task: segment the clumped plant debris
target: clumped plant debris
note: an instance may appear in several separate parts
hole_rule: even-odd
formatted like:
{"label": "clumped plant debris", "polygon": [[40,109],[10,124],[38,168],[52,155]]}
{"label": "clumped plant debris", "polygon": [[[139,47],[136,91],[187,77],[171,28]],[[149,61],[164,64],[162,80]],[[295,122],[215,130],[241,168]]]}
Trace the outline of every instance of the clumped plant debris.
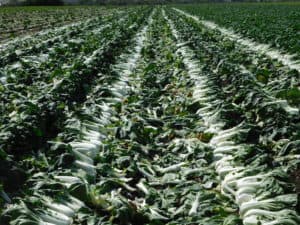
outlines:
{"label": "clumped plant debris", "polygon": [[[60,18],[61,22],[30,35],[13,38],[5,37],[0,50],[0,225],[27,225],[184,225],[300,225],[300,207],[299,203],[300,177],[299,129],[300,122],[299,105],[300,100],[298,60],[299,52],[296,48],[289,49],[288,42],[294,43],[294,33],[283,43],[279,37],[275,42],[273,34],[281,34],[277,27],[274,33],[261,22],[255,29],[252,23],[258,17],[245,9],[245,4],[237,5],[226,4],[224,8],[214,5],[220,14],[205,5],[192,5],[142,6],[103,8],[76,8],[82,15],[67,14],[62,18],[54,15],[59,11],[46,11],[54,21]],[[269,13],[279,9],[287,13],[290,3],[281,3],[268,8],[266,4],[257,4]],[[271,18],[281,26],[293,27],[292,22],[285,19],[280,21],[271,14]],[[23,24],[17,23],[0,27],[4,29],[17,28]],[[43,20],[32,19],[29,24],[43,24]],[[239,14],[228,14],[228,7],[233,7]],[[259,37],[253,38],[256,29],[262,30]],[[66,22],[74,16],[78,19],[72,23]],[[220,20],[219,14],[225,15],[224,22]],[[33,15],[44,14],[40,10]]]}

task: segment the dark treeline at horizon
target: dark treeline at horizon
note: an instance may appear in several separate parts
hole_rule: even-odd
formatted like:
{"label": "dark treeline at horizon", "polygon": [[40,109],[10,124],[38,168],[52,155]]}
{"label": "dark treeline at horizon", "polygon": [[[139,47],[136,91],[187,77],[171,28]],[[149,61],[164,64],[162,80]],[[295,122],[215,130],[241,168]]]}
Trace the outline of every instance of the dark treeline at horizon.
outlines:
{"label": "dark treeline at horizon", "polygon": [[[230,1],[235,2],[268,2],[277,1],[275,0],[245,0],[247,1],[241,0],[9,0],[5,3],[8,5],[24,5],[31,6],[38,5],[36,6],[43,5],[119,5],[140,4],[157,4],[178,3],[199,3],[220,2],[226,2]],[[284,0],[279,0],[282,1],[286,1]],[[288,1],[292,1],[290,0],[285,0]],[[296,1],[298,0],[293,0]]]}

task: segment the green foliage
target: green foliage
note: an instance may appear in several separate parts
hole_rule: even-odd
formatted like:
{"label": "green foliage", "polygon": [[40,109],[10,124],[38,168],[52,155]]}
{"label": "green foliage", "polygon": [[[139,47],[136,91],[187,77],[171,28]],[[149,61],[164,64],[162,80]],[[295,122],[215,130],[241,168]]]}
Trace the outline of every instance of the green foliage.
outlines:
{"label": "green foliage", "polygon": [[281,98],[283,98],[287,100],[292,104],[299,105],[300,103],[300,92],[299,88],[295,87],[293,88],[287,89],[281,92],[279,92],[277,96]]}
{"label": "green foliage", "polygon": [[255,52],[247,51],[235,42],[225,38],[216,30],[206,28],[200,23],[169,8],[134,7],[109,9],[106,15],[89,19],[73,25],[51,30],[23,39],[17,39],[1,49],[0,124],[0,224],[47,224],[68,225],[72,224],[135,225],[190,225],[299,224],[297,187],[299,183],[298,168],[299,160],[299,73]]}
{"label": "green foliage", "polygon": [[299,42],[300,36],[299,30],[300,18],[300,5],[297,1],[293,3],[260,3],[256,4],[250,3],[238,3],[232,4],[228,3],[212,4],[188,5],[179,7],[187,10],[191,13],[196,15],[204,19],[213,21],[227,28],[230,28],[243,35],[262,43],[270,44],[272,47],[279,48],[290,53],[296,53],[299,58],[300,48]]}

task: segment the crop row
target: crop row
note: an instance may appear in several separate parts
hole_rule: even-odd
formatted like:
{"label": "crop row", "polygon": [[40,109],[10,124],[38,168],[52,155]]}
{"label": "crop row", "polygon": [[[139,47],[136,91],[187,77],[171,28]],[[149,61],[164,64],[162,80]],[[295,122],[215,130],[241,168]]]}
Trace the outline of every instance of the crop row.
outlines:
{"label": "crop row", "polygon": [[[139,18],[133,16],[129,18],[124,17],[118,21],[118,18],[104,20],[105,24],[99,26],[103,29],[97,28],[96,32],[85,32],[75,39],[70,40],[65,37],[65,43],[60,43],[48,50],[49,56],[46,61],[38,62],[25,60],[26,56],[21,58],[19,63],[20,67],[11,71],[8,69],[6,76],[6,82],[4,82],[1,93],[6,101],[3,102],[2,113],[2,121],[3,126],[8,126],[15,130],[17,126],[12,124],[17,123],[20,130],[20,134],[32,134],[32,130],[22,130],[25,117],[30,117],[31,113],[41,116],[47,111],[54,115],[50,110],[46,110],[36,113],[44,107],[38,105],[38,103],[44,104],[51,108],[51,102],[60,108],[64,109],[60,102],[70,107],[75,103],[84,100],[89,85],[92,81],[93,77],[105,70],[105,64],[109,64],[122,45],[118,43],[124,37],[124,45],[127,43],[125,37],[129,38],[130,31],[124,33],[125,27],[130,26]],[[2,126],[3,136],[15,135]],[[3,147],[9,152],[19,150],[12,147]],[[18,146],[18,140],[12,137],[13,142],[12,146]],[[27,149],[22,142],[22,147],[25,152]],[[113,54],[110,50],[117,45]],[[34,124],[34,118],[27,118]],[[36,131],[43,134],[38,127]],[[40,125],[42,120],[36,120]],[[45,100],[45,98],[51,98],[51,100]],[[27,66],[27,70],[23,67]],[[70,103],[67,105],[68,99]],[[25,113],[24,118],[21,117]],[[100,67],[103,70],[99,71]]]}
{"label": "crop row", "polygon": [[[217,29],[209,29],[201,22],[197,18],[176,9],[180,13],[188,17],[181,21],[194,24],[193,29],[196,31],[203,33],[202,38],[204,41],[209,42],[213,41],[218,43],[216,47],[213,44],[210,48],[214,51],[220,51],[216,48],[220,48],[229,59],[232,65],[237,69],[242,71],[254,79],[256,83],[260,86],[269,94],[279,99],[285,99],[290,105],[299,106],[299,100],[300,92],[298,89],[300,78],[300,73],[299,68],[296,68],[284,62],[281,57],[275,58],[265,54],[262,52],[247,48],[235,40],[229,38]],[[218,55],[220,61],[220,65],[223,63],[222,56]],[[289,110],[294,111],[290,107],[285,107]],[[285,105],[285,100],[280,103]],[[294,109],[295,113],[297,113],[297,109]],[[212,36],[214,40],[210,40]]]}
{"label": "crop row", "polygon": [[[80,116],[70,115],[65,127],[65,131],[60,135],[60,139],[69,143],[68,145],[57,142],[53,145],[49,157],[53,162],[54,167],[45,173],[33,176],[28,185],[40,186],[34,191],[29,191],[24,199],[25,205],[21,201],[16,208],[9,209],[9,213],[5,213],[6,217],[9,215],[14,217],[9,220],[13,220],[17,223],[22,223],[24,218],[32,224],[49,222],[49,224],[83,224],[88,221],[91,223],[98,218],[93,217],[93,208],[88,208],[91,204],[91,200],[85,195],[92,196],[93,192],[89,193],[85,193],[85,185],[96,182],[94,161],[99,159],[98,153],[100,145],[106,134],[104,129],[110,122],[114,113],[112,104],[117,104],[121,95],[126,91],[126,74],[130,72],[135,66],[135,62],[139,57],[146,29],[142,29],[133,39],[133,43],[128,45],[127,49],[124,53],[117,57],[116,64],[112,63],[110,69],[97,79],[97,84],[90,93],[88,98],[81,108]],[[39,212],[41,208],[44,208],[43,213]],[[90,212],[89,217],[83,214]],[[32,205],[34,199],[39,200]],[[133,44],[133,51],[130,50]],[[109,92],[114,90],[114,94]],[[62,194],[57,195],[58,191]],[[94,186],[88,186],[90,189]],[[81,212],[76,212],[81,209]]]}
{"label": "crop row", "polygon": [[[57,48],[60,48],[62,52],[66,51],[67,53],[66,44],[73,41],[73,42],[77,39],[82,39],[83,42],[85,37],[86,38],[93,33],[97,32],[104,27],[99,25],[103,25],[110,20],[108,15],[114,14],[118,15],[118,14],[122,13],[121,9],[118,13],[116,11],[112,11],[104,16],[98,17],[81,22],[75,23],[57,28],[47,30],[37,33],[33,36],[29,36],[25,38],[18,39],[8,42],[2,46],[1,53],[0,63],[1,67],[4,67],[1,72],[3,77],[7,75],[6,68],[19,61],[41,61],[40,57],[45,60],[47,59],[47,54],[49,54]],[[33,57],[26,60],[26,56],[30,56]],[[87,34],[83,33],[87,32]]]}
{"label": "crop row", "polygon": [[[223,49],[222,42],[218,42],[213,30],[208,30],[199,23],[189,22],[184,18],[173,13],[169,16],[176,22],[174,26],[178,31],[180,38],[195,52],[187,56],[198,66],[198,71],[192,71],[195,79],[199,79],[197,89],[194,94],[201,108],[197,113],[204,119],[208,127],[207,132],[211,132],[213,136],[210,143],[214,148],[214,157],[216,161],[216,169],[221,181],[221,189],[223,194],[233,199],[240,208],[240,213],[244,224],[299,224],[299,218],[296,212],[297,208],[296,182],[293,174],[297,169],[299,162],[296,150],[294,146],[299,138],[298,130],[299,116],[298,109],[291,110],[289,105],[281,101],[276,100],[272,95],[261,88],[254,76],[238,66],[235,61],[231,59],[231,54],[234,54],[234,49]],[[281,161],[286,157],[287,161]]]}
{"label": "crop row", "polygon": [[50,8],[43,7],[29,8],[24,7],[22,8],[0,8],[0,41],[22,35],[33,32],[36,32],[41,30],[50,29],[61,26],[68,23],[72,23],[83,20],[93,17],[98,17],[104,15],[107,9],[101,8],[91,7],[79,8],[80,7]]}
{"label": "crop row", "polygon": [[[10,155],[8,160],[4,160],[1,172],[1,180],[4,185],[4,189],[12,192],[21,185],[25,177],[30,175],[32,167],[39,167],[38,163],[32,160],[32,155],[41,156],[47,146],[47,142],[56,136],[60,132],[67,117],[76,111],[85,100],[92,86],[95,85],[95,78],[100,77],[96,84],[101,84],[101,77],[109,72],[109,68],[130,41],[132,37],[143,21],[143,15],[147,15],[147,9],[141,7],[139,10],[135,9],[130,16],[119,15],[120,17],[111,18],[103,25],[99,24],[99,27],[106,27],[102,30],[96,28],[97,32],[87,32],[88,34],[82,42],[81,48],[82,48],[81,54],[77,59],[76,54],[72,55],[71,48],[69,55],[73,60],[67,59],[64,67],[58,72],[53,64],[47,65],[50,70],[42,70],[43,67],[39,67],[36,71],[41,73],[40,79],[35,80],[26,86],[16,79],[14,82],[9,81],[1,86],[2,87],[1,98],[7,100],[3,105],[3,113],[1,117],[1,149]],[[7,176],[10,167],[12,169],[16,166],[19,168],[16,172],[22,179],[13,181],[11,176]],[[69,54],[58,50],[52,56],[52,60],[56,60],[60,54]],[[12,161],[19,162],[18,166]],[[51,58],[45,63],[46,64],[50,62]],[[95,41],[91,43],[91,38]]]}
{"label": "crop row", "polygon": [[299,32],[300,16],[299,12],[300,6],[298,3],[294,3],[272,4],[273,3],[261,4],[244,3],[240,4],[211,4],[191,5],[181,6],[179,7],[197,16],[201,16],[201,19],[213,21],[221,25],[234,30],[245,36],[255,40],[259,42],[269,44],[273,47],[275,47],[287,52],[297,54],[299,60],[300,46],[299,42],[300,36]]}
{"label": "crop row", "polygon": [[25,221],[32,224],[47,222],[51,224],[154,224],[196,224],[221,223],[225,220],[225,224],[240,223],[236,209],[232,203],[215,189],[217,182],[212,162],[212,149],[205,143],[210,139],[201,135],[201,131],[204,127],[203,121],[196,115],[191,93],[186,87],[193,85],[186,72],[181,58],[176,52],[177,46],[169,26],[160,11],[155,11],[149,21],[149,28],[145,27],[136,38],[137,42],[133,52],[120,56],[120,62],[112,66],[116,72],[116,80],[96,87],[82,109],[82,117],[78,120],[72,117],[66,128],[63,142],[53,142],[52,150],[56,155],[57,162],[50,172],[37,174],[28,182],[34,187],[19,203],[5,212],[6,218],[17,224],[21,224]]}
{"label": "crop row", "polygon": [[[60,58],[63,62],[58,61],[36,69],[45,76],[32,77],[24,96],[9,96],[21,92],[8,84],[21,85],[22,76],[3,81],[3,98],[14,99],[11,108],[22,106],[11,112],[9,106],[4,112],[0,146],[3,150],[0,155],[2,184],[0,194],[5,207],[0,218],[0,224],[63,224],[105,224],[174,225],[178,224],[245,225],[296,225],[300,223],[298,196],[299,183],[299,111],[297,99],[288,95],[290,90],[296,90],[299,80],[297,71],[262,53],[256,54],[222,35],[218,30],[210,29],[188,14],[171,8],[140,8],[121,13],[115,19],[108,15],[104,20],[90,21],[85,34],[78,33],[75,39],[84,41],[70,43],[65,36],[66,47],[70,52]],[[21,169],[28,171],[16,191],[8,192],[13,186],[5,170],[17,177],[22,175]],[[64,64],[62,73],[55,73],[56,80],[48,77],[53,68],[59,68]],[[94,34],[96,39],[90,50],[79,56],[89,43]],[[39,54],[49,51],[41,48]],[[19,60],[26,58],[26,54],[20,56]],[[54,57],[61,56],[59,50]],[[277,94],[286,91],[286,95]]]}

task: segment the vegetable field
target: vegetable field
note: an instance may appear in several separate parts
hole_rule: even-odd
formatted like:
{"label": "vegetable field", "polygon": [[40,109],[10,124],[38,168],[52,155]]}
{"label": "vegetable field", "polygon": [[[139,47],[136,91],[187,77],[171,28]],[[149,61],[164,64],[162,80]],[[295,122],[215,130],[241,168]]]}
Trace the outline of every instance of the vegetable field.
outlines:
{"label": "vegetable field", "polygon": [[47,29],[51,29],[57,27],[68,24],[105,14],[105,8],[81,7],[18,7],[5,7],[0,9],[0,41],[10,39],[24,35]]}
{"label": "vegetable field", "polygon": [[[83,13],[74,13],[77,19],[71,23],[57,22],[54,26],[9,40],[4,35],[0,51],[0,225],[27,225],[213,225],[300,225],[300,113],[300,87],[299,36],[300,4],[281,3],[277,4],[249,4],[248,12],[245,4],[197,5],[138,6],[114,8],[75,8]],[[255,28],[252,21],[268,13],[274,30],[260,22]],[[275,18],[273,10],[294,16],[295,20]],[[63,17],[53,16],[54,20],[68,21],[72,15]],[[23,24],[6,24],[6,32]],[[46,21],[30,20],[38,26]],[[49,8],[45,15],[57,13]],[[257,16],[251,7],[257,7]],[[234,13],[228,14],[230,6]],[[281,27],[286,27],[288,31],[283,31]],[[254,33],[259,29],[259,37]]]}

